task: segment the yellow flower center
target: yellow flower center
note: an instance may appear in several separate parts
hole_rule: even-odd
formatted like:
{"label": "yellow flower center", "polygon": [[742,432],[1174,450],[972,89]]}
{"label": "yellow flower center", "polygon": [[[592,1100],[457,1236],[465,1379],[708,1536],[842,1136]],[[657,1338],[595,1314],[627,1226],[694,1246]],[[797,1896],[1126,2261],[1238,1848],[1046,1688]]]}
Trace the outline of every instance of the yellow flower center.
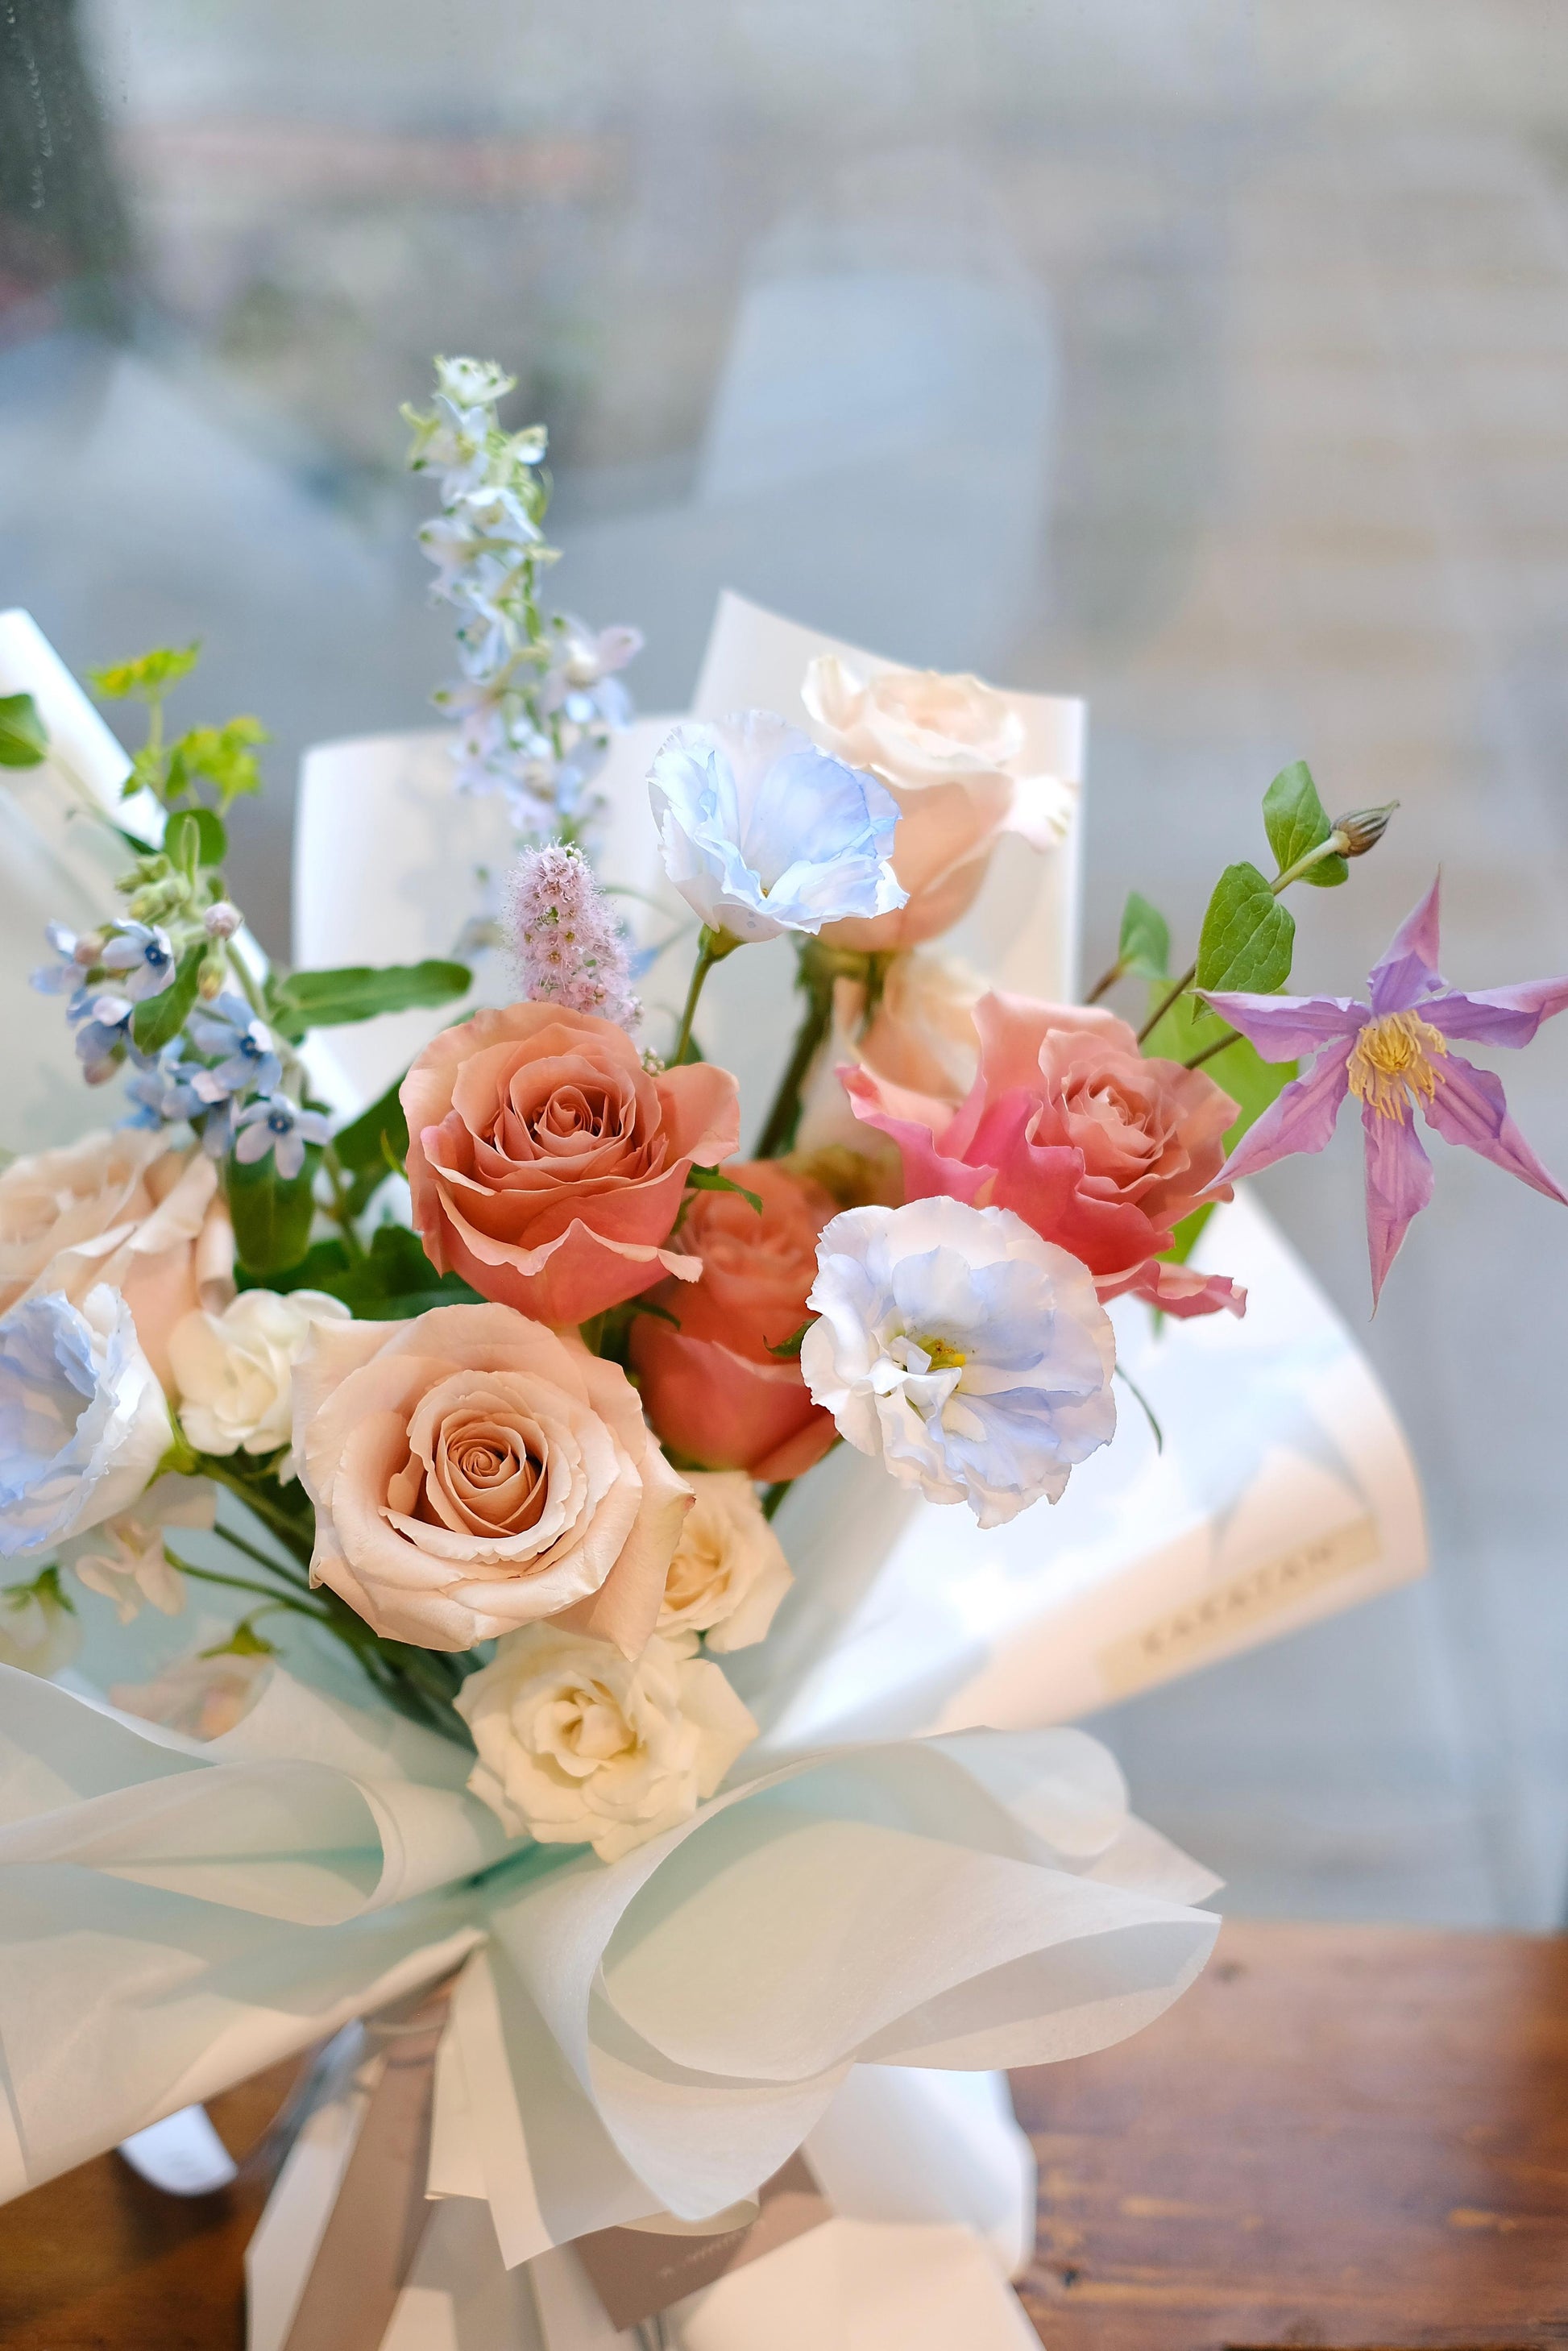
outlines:
{"label": "yellow flower center", "polygon": [[961,1369],[967,1363],[967,1353],[941,1338],[931,1336],[922,1336],[915,1343],[927,1356],[930,1371],[941,1371],[951,1368]]}
{"label": "yellow flower center", "polygon": [[1440,1032],[1414,1011],[1406,1010],[1374,1019],[1363,1029],[1347,1063],[1349,1089],[1378,1115],[1406,1120],[1414,1093],[1428,1102],[1436,1092],[1439,1073],[1432,1065],[1432,1056],[1447,1056],[1447,1043]]}

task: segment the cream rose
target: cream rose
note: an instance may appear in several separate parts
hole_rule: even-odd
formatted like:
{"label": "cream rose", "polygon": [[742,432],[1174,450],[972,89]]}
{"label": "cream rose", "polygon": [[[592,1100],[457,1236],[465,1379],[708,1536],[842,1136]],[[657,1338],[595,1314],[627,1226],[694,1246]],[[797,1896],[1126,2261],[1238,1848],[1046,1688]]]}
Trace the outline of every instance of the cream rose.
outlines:
{"label": "cream rose", "polygon": [[170,1335],[169,1353],[183,1427],[198,1452],[225,1457],[242,1449],[254,1456],[275,1453],[291,1442],[293,1370],[318,1322],[350,1319],[348,1307],[324,1293],[303,1290],[286,1295],[253,1289],[238,1295],[219,1314],[199,1309],[184,1316]]}
{"label": "cream rose", "polygon": [[601,1859],[611,1862],[692,1815],[757,1733],[757,1725],[717,1667],[687,1654],[655,1635],[633,1661],[610,1645],[538,1625],[505,1640],[495,1662],[466,1680],[455,1702],[470,1727],[480,1759],[467,1784],[513,1834],[529,1834],[540,1843],[590,1844]]}
{"label": "cream rose", "polygon": [[1026,721],[1015,702],[973,675],[892,668],[864,679],[837,655],[822,655],[810,663],[800,693],[817,740],[838,758],[876,774],[893,793],[900,810],[892,863],[908,898],[903,908],[883,916],[828,924],[821,935],[841,947],[881,952],[915,946],[951,927],[974,902],[999,834],[1012,831],[1040,848],[1053,846],[1068,831],[1077,787],[1050,773],[1033,772]]}
{"label": "cream rose", "polygon": [[667,1638],[703,1634],[710,1652],[727,1653],[757,1644],[766,1636],[777,1609],[794,1579],[781,1547],[763,1512],[752,1479],[743,1472],[686,1472],[686,1480],[696,1496],[670,1563],[657,1630]]}
{"label": "cream rose", "polygon": [[199,1304],[217,1308],[233,1295],[233,1236],[214,1163],[196,1148],[172,1149],[161,1133],[128,1128],[90,1134],[77,1144],[18,1159],[0,1174],[0,1314],[26,1299],[58,1291],[78,1307],[90,1289],[104,1283],[124,1297],[136,1325],[140,1344],[166,1389],[170,1386],[169,1335],[178,1320]]}
{"label": "cream rose", "polygon": [[312,1580],[329,1585],[382,1636],[439,1650],[457,1651],[549,1617],[636,1655],[653,1629],[691,1491],[668,1466],[647,1429],[635,1393],[619,1366],[507,1307],[484,1304],[436,1309],[407,1322],[318,1322],[294,1375],[294,1439],[301,1479],[318,1510]]}

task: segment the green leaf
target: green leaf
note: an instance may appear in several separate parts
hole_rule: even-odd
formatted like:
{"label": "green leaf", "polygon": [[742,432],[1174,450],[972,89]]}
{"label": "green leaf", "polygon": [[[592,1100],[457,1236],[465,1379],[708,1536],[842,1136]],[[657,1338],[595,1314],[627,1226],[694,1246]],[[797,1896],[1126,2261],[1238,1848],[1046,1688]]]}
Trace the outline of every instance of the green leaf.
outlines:
{"label": "green leaf", "polygon": [[191,811],[185,811],[172,817],[166,829],[163,846],[165,854],[174,865],[193,880],[200,859],[201,838],[200,830]]}
{"label": "green leaf", "polygon": [[137,699],[150,704],[160,702],[173,684],[192,671],[199,656],[200,644],[199,640],[183,648],[160,647],[127,663],[87,670],[88,679],[100,700]]}
{"label": "green leaf", "polygon": [[437,1275],[416,1236],[404,1226],[391,1224],[379,1228],[371,1239],[368,1255],[339,1273],[327,1273],[319,1285],[348,1305],[357,1320],[409,1319],[437,1306],[479,1301],[478,1293],[455,1275]]}
{"label": "green leaf", "polygon": [[312,1029],[354,1023],[383,1014],[443,1005],[464,997],[473,982],[469,967],[455,961],[429,959],[412,966],[359,967],[296,971],[269,985],[269,1017],[287,1040],[297,1043]]}
{"label": "green leaf", "polygon": [[[1263,800],[1264,827],[1281,873],[1328,840],[1332,828],[1306,762],[1296,761],[1280,772],[1269,787]],[[1338,855],[1321,860],[1299,878],[1316,886],[1335,886],[1348,879],[1347,861]]]}
{"label": "green leaf", "polygon": [[241,1290],[262,1287],[283,1293],[301,1289],[321,1290],[336,1295],[333,1284],[353,1265],[346,1242],[336,1236],[312,1243],[296,1265],[265,1278],[254,1276],[243,1265],[235,1268],[236,1287]]}
{"label": "green leaf", "polygon": [[759,1217],[764,1213],[764,1204],[760,1196],[738,1185],[717,1169],[693,1165],[689,1171],[687,1178],[688,1186],[695,1190],[734,1193],[746,1199]]}
{"label": "green leaf", "polygon": [[179,1034],[195,1002],[206,943],[204,939],[187,949],[179,960],[173,980],[160,994],[138,1004],[131,1019],[132,1037],[137,1047],[146,1053],[157,1053]]}
{"label": "green leaf", "polygon": [[335,1134],[334,1146],[340,1166],[350,1172],[374,1167],[378,1180],[385,1171],[385,1151],[389,1145],[398,1162],[405,1160],[410,1136],[399,1097],[402,1078],[398,1079],[371,1105]]}
{"label": "green leaf", "polygon": [[228,845],[226,829],[216,811],[204,805],[196,805],[184,812],[185,820],[196,825],[198,839],[198,861],[201,865],[211,868],[221,866],[226,857]]}
{"label": "green leaf", "polygon": [[1122,917],[1117,959],[1121,972],[1152,979],[1168,977],[1170,940],[1168,925],[1164,916],[1136,891],[1129,893]]}
{"label": "green leaf", "polygon": [[25,692],[0,698],[0,767],[23,768],[39,764],[47,754],[47,736],[32,696]]}
{"label": "green leaf", "polygon": [[[1228,1155],[1296,1073],[1296,1063],[1267,1063],[1248,1040],[1238,1036],[1203,1062],[1203,1071],[1239,1104],[1239,1113],[1224,1137]],[[1145,1052],[1186,1063],[1224,1036],[1228,1023],[1188,995],[1173,1006],[1145,1041]],[[1176,1227],[1174,1247],[1165,1254],[1174,1262],[1186,1262],[1213,1209],[1213,1203],[1199,1207]]]}
{"label": "green leaf", "polygon": [[1281,989],[1290,977],[1295,926],[1289,910],[1273,895],[1269,882],[1254,865],[1244,862],[1228,866],[1217,885],[1205,915],[1200,935],[1196,984],[1202,988],[1267,993]]}
{"label": "green leaf", "polygon": [[253,716],[240,716],[220,726],[192,729],[171,746],[163,794],[171,804],[204,782],[217,793],[221,808],[225,811],[235,799],[261,791],[262,777],[253,747],[270,740],[267,729]]}
{"label": "green leaf", "polygon": [[315,1208],[311,1182],[322,1155],[318,1147],[308,1147],[300,1175],[291,1180],[279,1177],[272,1154],[246,1165],[230,1155],[224,1166],[224,1186],[234,1227],[237,1259],[253,1285],[270,1286],[270,1278],[298,1266],[307,1254]]}
{"label": "green leaf", "polygon": [[809,1318],[785,1341],[777,1345],[768,1344],[768,1353],[779,1360],[799,1360],[804,1337],[812,1324]]}

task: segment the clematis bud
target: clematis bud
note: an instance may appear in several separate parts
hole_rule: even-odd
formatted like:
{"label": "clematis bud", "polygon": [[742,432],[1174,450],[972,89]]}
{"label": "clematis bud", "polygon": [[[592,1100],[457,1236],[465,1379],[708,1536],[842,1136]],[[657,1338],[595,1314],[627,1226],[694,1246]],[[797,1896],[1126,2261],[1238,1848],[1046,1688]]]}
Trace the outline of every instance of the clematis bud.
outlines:
{"label": "clematis bud", "polygon": [[217,901],[206,909],[203,917],[204,927],[208,936],[215,940],[225,941],[233,936],[242,925],[244,919],[241,910],[227,899]]}
{"label": "clematis bud", "polygon": [[1390,818],[1399,805],[1396,800],[1384,805],[1350,813],[1336,820],[1333,829],[1333,846],[1338,853],[1347,858],[1361,856],[1377,845],[1386,830]]}

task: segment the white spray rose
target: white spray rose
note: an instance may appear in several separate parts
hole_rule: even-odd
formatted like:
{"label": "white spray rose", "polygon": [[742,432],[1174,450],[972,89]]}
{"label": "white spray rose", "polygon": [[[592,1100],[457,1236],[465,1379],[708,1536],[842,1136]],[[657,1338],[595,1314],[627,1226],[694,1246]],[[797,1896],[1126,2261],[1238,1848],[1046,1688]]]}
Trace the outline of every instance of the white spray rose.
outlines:
{"label": "white spray rose", "polygon": [[696,1499],[686,1518],[668,1573],[657,1630],[668,1638],[704,1634],[709,1651],[727,1653],[757,1644],[766,1636],[776,1610],[794,1579],[781,1547],[762,1510],[755,1486],[745,1472],[687,1472],[683,1473]]}
{"label": "white spray rose", "polygon": [[758,1733],[755,1722],[717,1667],[653,1635],[637,1659],[627,1659],[616,1646],[540,1623],[505,1637],[492,1664],[466,1680],[455,1703],[470,1726],[480,1758],[467,1784],[513,1834],[529,1834],[540,1843],[590,1844],[601,1858],[611,1862],[690,1816],[717,1788],[735,1759]]}
{"label": "white spray rose", "polygon": [[52,1547],[127,1510],[145,1490],[173,1435],[162,1388],[139,1344],[131,1312],[119,1293],[99,1284],[77,1306],[57,1292],[26,1300],[0,1319],[0,1556],[12,1557]]}
{"label": "white spray rose", "polygon": [[317,1322],[350,1319],[349,1308],[324,1293],[303,1290],[286,1295],[254,1289],[241,1293],[219,1314],[198,1310],[186,1315],[171,1334],[170,1353],[184,1431],[196,1450],[220,1458],[242,1449],[256,1456],[275,1453],[291,1441],[293,1372]]}

